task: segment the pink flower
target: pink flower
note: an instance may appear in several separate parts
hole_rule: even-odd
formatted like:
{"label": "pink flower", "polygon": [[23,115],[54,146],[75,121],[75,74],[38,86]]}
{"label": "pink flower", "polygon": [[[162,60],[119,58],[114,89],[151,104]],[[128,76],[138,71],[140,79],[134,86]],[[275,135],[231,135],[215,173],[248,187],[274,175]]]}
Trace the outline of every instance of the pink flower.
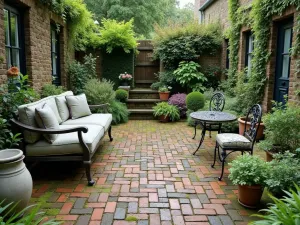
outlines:
{"label": "pink flower", "polygon": [[126,77],[126,75],[122,75],[122,79],[125,79]]}

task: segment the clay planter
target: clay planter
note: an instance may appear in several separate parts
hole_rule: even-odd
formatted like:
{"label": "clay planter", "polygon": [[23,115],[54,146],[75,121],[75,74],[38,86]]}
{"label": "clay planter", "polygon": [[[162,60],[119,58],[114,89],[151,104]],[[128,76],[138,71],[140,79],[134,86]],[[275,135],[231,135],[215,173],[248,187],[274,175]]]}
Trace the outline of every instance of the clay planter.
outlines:
{"label": "clay planter", "polygon": [[[244,134],[245,125],[245,121],[246,117],[241,117],[238,119],[239,125],[239,134],[242,135]],[[259,128],[257,132],[256,140],[260,140],[263,139],[264,136],[263,133],[265,127],[263,123],[261,121]],[[247,131],[250,127],[251,123],[249,122],[247,122],[246,125],[246,129]]]}
{"label": "clay planter", "polygon": [[256,208],[260,202],[263,192],[263,187],[260,185],[255,185],[251,186],[245,185],[238,185],[238,193],[239,203],[245,207],[250,208]]}
{"label": "clay planter", "polygon": [[32,192],[32,178],[23,161],[24,157],[23,152],[17,149],[9,149],[5,150],[0,150],[0,202],[5,201],[5,205],[13,202],[18,204],[15,209],[15,212],[18,212],[22,210],[28,205]]}
{"label": "clay planter", "polygon": [[168,101],[170,93],[171,92],[159,92],[160,100],[164,101]]}
{"label": "clay planter", "polygon": [[169,116],[167,116],[161,115],[163,116],[159,116],[160,123],[161,122],[165,123],[169,122]]}
{"label": "clay planter", "polygon": [[266,153],[266,161],[269,162],[273,160],[274,159],[273,155],[274,154],[269,151],[265,151]]}

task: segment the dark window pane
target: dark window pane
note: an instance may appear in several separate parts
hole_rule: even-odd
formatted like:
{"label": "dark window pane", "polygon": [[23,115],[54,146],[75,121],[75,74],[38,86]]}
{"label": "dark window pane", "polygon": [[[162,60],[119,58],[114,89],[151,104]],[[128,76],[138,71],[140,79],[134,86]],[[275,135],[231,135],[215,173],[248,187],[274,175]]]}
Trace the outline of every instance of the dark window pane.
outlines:
{"label": "dark window pane", "polygon": [[19,49],[12,49],[12,65],[17,67],[20,68],[20,56]]}
{"label": "dark window pane", "polygon": [[290,56],[288,55],[283,55],[282,68],[282,78],[287,78],[289,77],[290,61]]}
{"label": "dark window pane", "polygon": [[11,59],[10,48],[6,48],[6,55],[7,69],[11,67]]}
{"label": "dark window pane", "polygon": [[6,45],[10,45],[9,30],[9,15],[8,11],[4,9],[4,20],[5,36],[5,43]]}
{"label": "dark window pane", "polygon": [[16,14],[12,13],[11,14],[10,20],[11,28],[11,46],[18,47],[19,47],[19,42],[18,25],[18,16]]}

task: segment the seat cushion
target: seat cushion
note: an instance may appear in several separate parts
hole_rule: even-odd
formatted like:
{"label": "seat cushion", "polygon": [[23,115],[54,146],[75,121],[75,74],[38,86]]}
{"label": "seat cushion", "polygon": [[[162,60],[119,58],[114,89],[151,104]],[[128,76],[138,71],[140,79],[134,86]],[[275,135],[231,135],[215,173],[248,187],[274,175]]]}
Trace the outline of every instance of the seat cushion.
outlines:
{"label": "seat cushion", "polygon": [[112,114],[92,114],[92,115],[80,118],[73,120],[68,120],[65,122],[61,124],[63,125],[87,125],[85,124],[97,125],[101,126],[107,131],[112,121]]}
{"label": "seat cushion", "polygon": [[222,134],[217,134],[216,139],[216,140],[221,147],[224,148],[251,148],[251,142],[245,137],[241,135],[232,133],[224,133]]}
{"label": "seat cushion", "polygon": [[[27,144],[26,149],[27,156],[44,156],[59,155],[82,154],[82,146],[80,145],[77,132],[65,134],[59,134],[56,140],[51,144],[45,140],[42,139],[37,142],[33,144]],[[99,142],[104,135],[104,130],[101,126],[91,125],[85,125],[88,129],[88,133],[83,133],[83,138],[89,149],[92,154],[97,148]],[[73,128],[79,126],[73,125],[60,125],[60,129],[68,129]]]}

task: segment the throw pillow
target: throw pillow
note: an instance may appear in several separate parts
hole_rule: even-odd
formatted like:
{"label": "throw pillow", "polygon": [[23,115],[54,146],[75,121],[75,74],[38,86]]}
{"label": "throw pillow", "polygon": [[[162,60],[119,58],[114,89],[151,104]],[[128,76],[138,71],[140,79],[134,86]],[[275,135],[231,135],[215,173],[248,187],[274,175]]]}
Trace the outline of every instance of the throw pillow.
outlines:
{"label": "throw pillow", "polygon": [[87,101],[85,93],[80,95],[74,96],[66,96],[66,98],[70,114],[72,119],[76,119],[81,117],[88,116],[92,114],[89,107]]}
{"label": "throw pillow", "polygon": [[66,98],[65,96],[58,96],[60,97],[55,97],[56,102],[59,114],[62,120],[62,122],[64,122],[70,118],[70,115],[67,103]]}
{"label": "throw pillow", "polygon": [[[40,128],[47,129],[59,129],[59,123],[53,111],[47,103],[46,103],[41,106],[36,108],[35,111],[35,118],[37,123]],[[51,143],[52,143],[57,139],[58,135],[59,134],[44,134],[45,139]]]}

